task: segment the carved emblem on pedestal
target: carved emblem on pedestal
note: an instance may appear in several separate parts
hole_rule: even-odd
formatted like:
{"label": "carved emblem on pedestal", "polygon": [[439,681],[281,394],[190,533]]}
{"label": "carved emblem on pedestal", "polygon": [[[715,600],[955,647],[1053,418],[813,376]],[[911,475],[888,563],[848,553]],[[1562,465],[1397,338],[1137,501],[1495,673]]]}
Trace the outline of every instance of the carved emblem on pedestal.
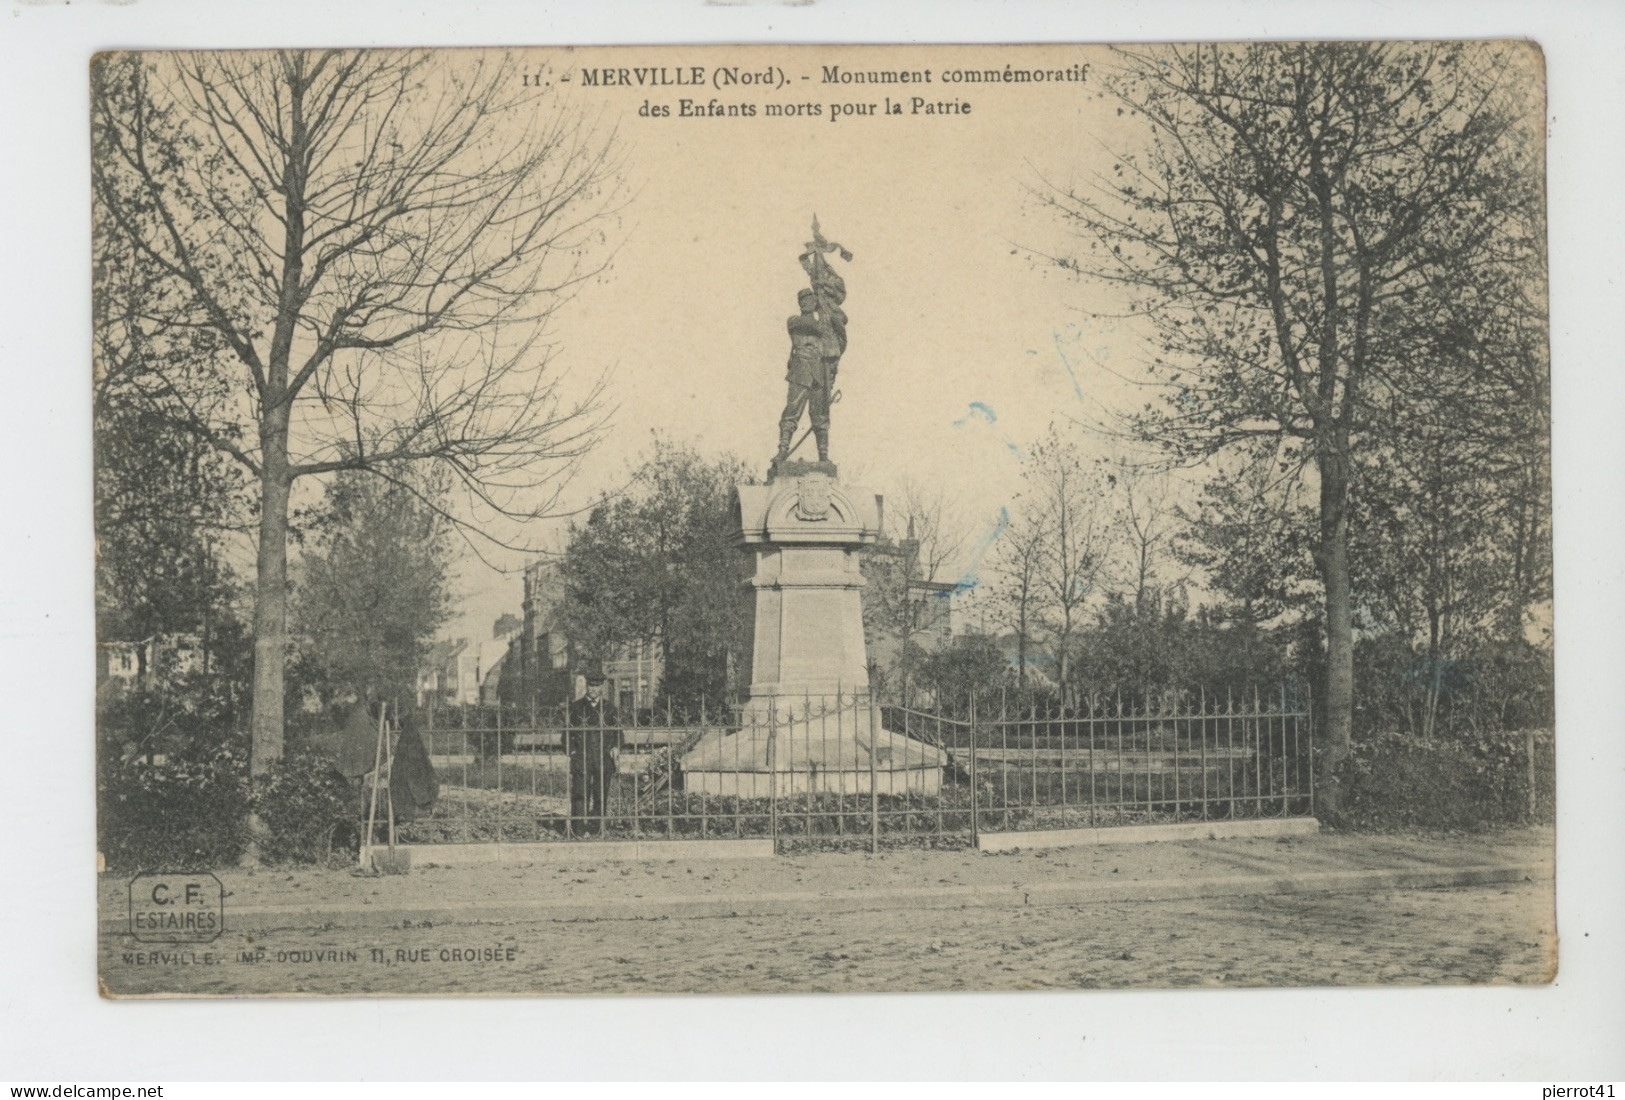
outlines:
{"label": "carved emblem on pedestal", "polygon": [[820,522],[828,519],[831,506],[831,485],[827,479],[820,477],[813,477],[800,480],[797,501],[792,513],[799,521]]}

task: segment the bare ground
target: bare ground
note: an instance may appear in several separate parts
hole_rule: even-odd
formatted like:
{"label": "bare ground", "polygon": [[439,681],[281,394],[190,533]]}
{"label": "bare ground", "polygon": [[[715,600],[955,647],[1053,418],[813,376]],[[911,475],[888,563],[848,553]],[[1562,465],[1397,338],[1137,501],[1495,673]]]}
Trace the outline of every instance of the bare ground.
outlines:
{"label": "bare ground", "polygon": [[[1550,867],[1550,830],[1518,830],[1473,837],[1318,836],[1289,840],[1236,840],[991,855],[962,852],[897,852],[877,856],[823,855],[768,860],[595,864],[587,857],[561,865],[417,868],[409,875],[362,879],[343,871],[225,872],[228,910],[257,914],[208,947],[152,950],[113,930],[102,936],[100,968],[107,991],[117,994],[369,994],[906,991],[1540,982],[1551,978],[1557,953],[1550,876],[1507,885],[1346,893],[1301,893],[1079,905],[975,905],[930,909],[885,903],[886,889],[1284,875],[1330,870],[1531,865]],[[736,896],[776,891],[814,892],[829,898],[829,909],[765,916],[574,920],[481,920],[480,901]],[[449,923],[397,919],[403,907],[471,904]],[[123,877],[108,875],[102,883],[104,917],[116,917],[123,903]],[[302,920],[292,907],[343,913],[342,920]]]}

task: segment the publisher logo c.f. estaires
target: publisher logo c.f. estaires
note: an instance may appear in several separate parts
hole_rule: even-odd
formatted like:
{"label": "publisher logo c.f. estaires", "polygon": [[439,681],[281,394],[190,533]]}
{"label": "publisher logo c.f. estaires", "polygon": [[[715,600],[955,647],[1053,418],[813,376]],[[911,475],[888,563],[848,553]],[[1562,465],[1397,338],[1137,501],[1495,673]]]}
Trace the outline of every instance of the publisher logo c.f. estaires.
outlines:
{"label": "publisher logo c.f. estaires", "polygon": [[149,872],[136,875],[129,883],[129,934],[139,942],[176,944],[213,942],[224,929],[224,886],[216,876],[207,872]]}

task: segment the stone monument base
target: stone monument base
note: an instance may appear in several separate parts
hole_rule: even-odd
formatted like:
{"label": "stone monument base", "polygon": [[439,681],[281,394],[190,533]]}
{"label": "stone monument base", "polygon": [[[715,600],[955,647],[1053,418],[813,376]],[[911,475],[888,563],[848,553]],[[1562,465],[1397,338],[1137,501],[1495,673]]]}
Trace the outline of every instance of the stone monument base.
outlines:
{"label": "stone monument base", "polygon": [[765,717],[758,708],[746,708],[747,725],[736,731],[715,731],[702,738],[683,758],[683,786],[686,791],[751,798],[813,793],[846,794],[938,794],[948,758],[940,748],[881,727],[870,734],[867,702],[833,710]]}
{"label": "stone monument base", "polygon": [[839,482],[832,462],[775,461],[768,483],[738,485],[736,495],[740,542],[754,553],[754,626],[749,701],[741,710],[738,729],[708,733],[681,760],[686,791],[751,798],[799,794],[938,793],[947,757],[939,748],[882,728],[870,698],[862,608],[861,551],[880,537],[879,505],[873,493]]}
{"label": "stone monument base", "polygon": [[838,480],[838,467],[832,462],[826,460],[820,461],[803,460],[787,458],[783,459],[775,458],[769,464],[769,481],[792,480],[812,474],[827,477],[833,481]]}

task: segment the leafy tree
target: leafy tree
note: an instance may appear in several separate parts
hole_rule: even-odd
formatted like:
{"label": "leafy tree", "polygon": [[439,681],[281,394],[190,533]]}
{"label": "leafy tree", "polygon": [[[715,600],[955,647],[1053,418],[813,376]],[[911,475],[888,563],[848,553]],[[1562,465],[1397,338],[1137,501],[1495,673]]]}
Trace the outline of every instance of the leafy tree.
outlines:
{"label": "leafy tree", "polygon": [[728,695],[748,655],[751,608],[746,587],[750,572],[746,555],[736,546],[737,525],[733,500],[734,486],[747,476],[743,463],[730,456],[710,461],[691,449],[657,437],[652,453],[633,474],[631,490],[595,508],[584,523],[572,527],[559,569],[564,598],[560,608],[560,622],[576,650],[590,660],[609,659],[626,646],[641,642],[661,651],[665,664],[660,691],[681,707],[695,707],[703,696],[715,700]]}
{"label": "leafy tree", "polygon": [[1271,451],[1261,456],[1235,455],[1218,462],[1174,545],[1174,553],[1186,564],[1197,568],[1217,600],[1213,610],[1223,619],[1257,625],[1287,625],[1313,616],[1320,597],[1312,550],[1315,526],[1314,507],[1304,486],[1300,462],[1279,462]]}
{"label": "leafy tree", "polygon": [[984,715],[993,709],[1001,691],[1010,683],[1009,664],[995,639],[983,634],[961,634],[951,646],[923,656],[920,667],[920,679],[932,694],[939,712],[951,714],[962,713],[969,700],[975,698]]}
{"label": "leafy tree", "polygon": [[330,481],[299,563],[294,606],[295,633],[303,680],[326,696],[347,687],[382,698],[410,697],[416,674],[437,631],[444,625],[451,611],[449,579],[453,528],[436,503],[438,487],[396,482],[368,473],[348,470]]}
{"label": "leafy tree", "polygon": [[1353,502],[1362,462],[1373,441],[1409,428],[1392,413],[1442,391],[1468,401],[1456,366],[1477,358],[1499,361],[1513,351],[1503,340],[1532,280],[1539,282],[1539,117],[1517,94],[1518,77],[1536,67],[1532,47],[1516,44],[1263,44],[1122,49],[1106,88],[1147,129],[1147,148],[1120,156],[1109,177],[1049,196],[1083,244],[1062,265],[1116,284],[1150,323],[1159,349],[1150,369],[1168,397],[1136,422],[1140,435],[1192,463],[1239,447],[1270,448],[1289,464],[1299,462],[1317,499],[1312,550],[1323,594],[1327,671],[1325,764],[1333,766],[1348,753],[1354,686]]}
{"label": "leafy tree", "polygon": [[201,379],[161,361],[152,370],[175,396],[184,429],[239,465],[252,482],[259,527],[255,582],[252,771],[262,776],[282,752],[290,496],[297,481],[347,470],[387,471],[418,463],[438,464],[471,509],[523,519],[547,508],[559,473],[592,442],[592,393],[580,402],[567,397],[542,336],[547,318],[570,288],[597,269],[587,260],[615,171],[607,148],[542,80],[518,81],[510,58],[380,50],[104,55],[93,64],[93,189],[99,212],[98,262],[137,261],[149,277],[135,280],[142,323],[167,340],[200,333],[211,355]]}

